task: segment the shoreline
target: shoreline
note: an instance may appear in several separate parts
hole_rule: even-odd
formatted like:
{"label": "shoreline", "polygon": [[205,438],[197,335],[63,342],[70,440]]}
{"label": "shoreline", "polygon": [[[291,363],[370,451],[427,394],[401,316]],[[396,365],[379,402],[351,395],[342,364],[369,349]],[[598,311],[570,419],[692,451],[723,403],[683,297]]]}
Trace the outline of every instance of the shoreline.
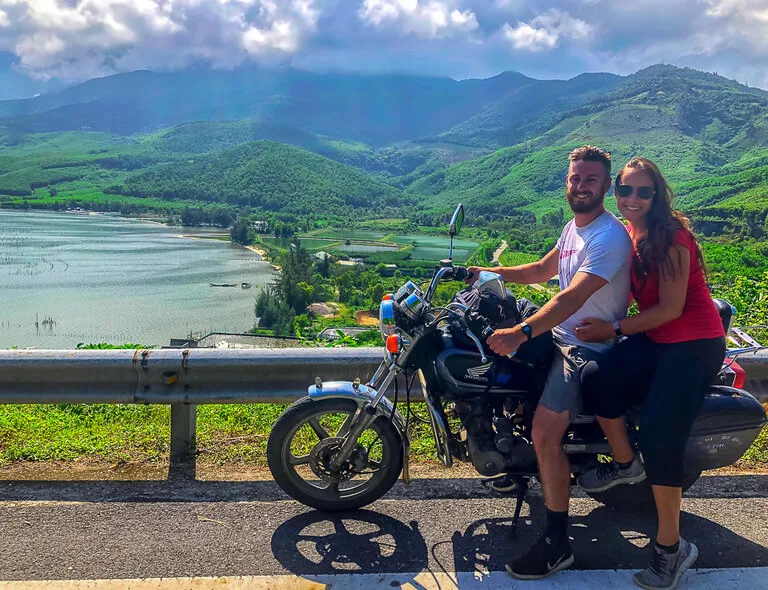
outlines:
{"label": "shoreline", "polygon": [[271,269],[276,272],[280,272],[282,268],[272,263],[268,260],[266,251],[255,246],[251,245],[241,245],[230,242],[231,243],[240,246],[253,252],[261,256],[263,262],[268,263]]}

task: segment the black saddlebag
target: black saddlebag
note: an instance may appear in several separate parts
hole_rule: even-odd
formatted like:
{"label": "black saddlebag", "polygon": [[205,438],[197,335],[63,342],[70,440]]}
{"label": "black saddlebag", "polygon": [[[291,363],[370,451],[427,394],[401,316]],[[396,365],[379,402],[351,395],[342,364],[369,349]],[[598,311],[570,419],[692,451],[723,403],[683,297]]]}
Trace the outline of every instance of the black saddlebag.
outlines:
{"label": "black saddlebag", "polygon": [[685,452],[685,471],[708,470],[728,466],[737,461],[748,449],[757,437],[766,423],[766,413],[762,406],[752,395],[745,391],[725,386],[712,386],[704,402],[692,429]]}

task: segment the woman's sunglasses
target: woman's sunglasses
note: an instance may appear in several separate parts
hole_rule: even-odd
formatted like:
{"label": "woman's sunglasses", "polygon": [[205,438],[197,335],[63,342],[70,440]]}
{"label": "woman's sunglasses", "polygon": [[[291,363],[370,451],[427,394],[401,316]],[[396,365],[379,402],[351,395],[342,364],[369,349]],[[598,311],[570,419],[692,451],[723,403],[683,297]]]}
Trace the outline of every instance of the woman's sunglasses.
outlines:
{"label": "woman's sunglasses", "polygon": [[626,198],[630,196],[634,193],[636,193],[638,197],[644,200],[649,200],[654,196],[655,192],[654,188],[646,186],[643,186],[636,188],[631,185],[616,185],[615,190],[616,194],[622,198]]}

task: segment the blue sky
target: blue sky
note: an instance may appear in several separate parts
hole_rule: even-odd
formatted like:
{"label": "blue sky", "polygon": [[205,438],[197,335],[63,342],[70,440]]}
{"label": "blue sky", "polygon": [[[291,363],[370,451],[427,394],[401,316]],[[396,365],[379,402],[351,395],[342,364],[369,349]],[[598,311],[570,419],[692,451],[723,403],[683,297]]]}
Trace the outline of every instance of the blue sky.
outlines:
{"label": "blue sky", "polygon": [[250,61],[266,64],[285,64],[306,69],[365,72],[398,72],[466,78],[491,76],[509,69],[537,78],[570,77],[583,72],[606,71],[625,75],[661,61],[718,73],[768,90],[768,0],[571,0],[567,1],[473,0],[0,0],[0,83],[25,85],[28,92],[50,78],[68,83],[134,69],[177,69],[203,64],[225,69]]}

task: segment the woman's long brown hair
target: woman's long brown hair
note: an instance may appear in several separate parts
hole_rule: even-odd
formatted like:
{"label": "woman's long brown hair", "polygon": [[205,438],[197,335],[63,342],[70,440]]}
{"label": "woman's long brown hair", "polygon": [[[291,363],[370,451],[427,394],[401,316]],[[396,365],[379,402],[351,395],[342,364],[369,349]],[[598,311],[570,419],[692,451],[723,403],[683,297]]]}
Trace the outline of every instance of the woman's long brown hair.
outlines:
{"label": "woman's long brown hair", "polygon": [[675,241],[675,233],[680,229],[686,230],[692,237],[696,246],[696,255],[703,272],[706,273],[702,252],[696,239],[689,220],[683,213],[672,208],[673,192],[657,166],[646,158],[634,157],[624,166],[617,176],[615,182],[616,186],[621,184],[623,175],[630,170],[646,172],[653,182],[655,191],[650,208],[646,216],[647,236],[637,242],[637,254],[633,261],[636,275],[646,277],[655,269],[659,269],[665,276],[674,279],[674,264],[670,257],[670,250]]}

